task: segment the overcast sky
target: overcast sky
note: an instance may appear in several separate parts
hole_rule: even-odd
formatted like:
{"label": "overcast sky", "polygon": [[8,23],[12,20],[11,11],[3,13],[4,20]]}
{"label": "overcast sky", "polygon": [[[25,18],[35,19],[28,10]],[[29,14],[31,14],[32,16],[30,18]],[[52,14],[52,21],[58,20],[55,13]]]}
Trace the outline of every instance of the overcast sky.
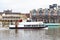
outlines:
{"label": "overcast sky", "polygon": [[26,13],[33,9],[44,8],[48,8],[50,4],[55,4],[55,3],[59,5],[60,4],[60,0],[0,0],[0,11],[2,11],[8,9],[12,9],[12,11],[19,12]]}

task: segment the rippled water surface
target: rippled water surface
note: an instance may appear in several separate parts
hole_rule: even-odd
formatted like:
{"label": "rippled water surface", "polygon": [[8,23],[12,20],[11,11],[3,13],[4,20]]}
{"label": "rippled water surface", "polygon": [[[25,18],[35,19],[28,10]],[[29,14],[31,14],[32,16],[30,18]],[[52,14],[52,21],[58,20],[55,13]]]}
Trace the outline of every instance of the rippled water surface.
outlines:
{"label": "rippled water surface", "polygon": [[60,28],[49,28],[48,30],[44,29],[20,29],[16,30],[12,29],[6,30],[0,30],[0,40],[60,40]]}

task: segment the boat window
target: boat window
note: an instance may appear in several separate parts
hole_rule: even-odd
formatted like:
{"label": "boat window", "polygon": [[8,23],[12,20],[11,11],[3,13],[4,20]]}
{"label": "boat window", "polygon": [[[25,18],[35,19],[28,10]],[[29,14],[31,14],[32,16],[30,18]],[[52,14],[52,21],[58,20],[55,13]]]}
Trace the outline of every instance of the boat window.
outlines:
{"label": "boat window", "polygon": [[39,27],[43,27],[45,25],[39,25]]}
{"label": "boat window", "polygon": [[24,27],[31,27],[31,25],[24,25]]}
{"label": "boat window", "polygon": [[32,25],[32,27],[38,27],[38,25]]}

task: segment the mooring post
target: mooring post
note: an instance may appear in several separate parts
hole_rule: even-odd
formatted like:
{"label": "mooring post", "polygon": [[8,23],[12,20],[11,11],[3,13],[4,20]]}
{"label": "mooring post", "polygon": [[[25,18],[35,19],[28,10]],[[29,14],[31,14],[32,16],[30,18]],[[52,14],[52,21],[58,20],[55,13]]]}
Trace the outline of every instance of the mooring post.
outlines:
{"label": "mooring post", "polygon": [[17,27],[18,29],[18,21],[15,21],[15,32],[17,33],[18,32]]}
{"label": "mooring post", "polygon": [[15,23],[15,28],[17,29],[18,24],[16,20]]}

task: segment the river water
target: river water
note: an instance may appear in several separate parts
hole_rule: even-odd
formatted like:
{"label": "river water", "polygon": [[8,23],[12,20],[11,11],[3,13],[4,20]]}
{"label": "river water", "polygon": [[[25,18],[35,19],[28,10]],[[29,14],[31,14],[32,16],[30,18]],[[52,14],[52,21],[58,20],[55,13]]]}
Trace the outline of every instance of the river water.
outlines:
{"label": "river water", "polygon": [[60,28],[49,28],[48,30],[44,29],[17,29],[19,30],[14,29],[2,30],[0,30],[0,40],[60,40]]}

